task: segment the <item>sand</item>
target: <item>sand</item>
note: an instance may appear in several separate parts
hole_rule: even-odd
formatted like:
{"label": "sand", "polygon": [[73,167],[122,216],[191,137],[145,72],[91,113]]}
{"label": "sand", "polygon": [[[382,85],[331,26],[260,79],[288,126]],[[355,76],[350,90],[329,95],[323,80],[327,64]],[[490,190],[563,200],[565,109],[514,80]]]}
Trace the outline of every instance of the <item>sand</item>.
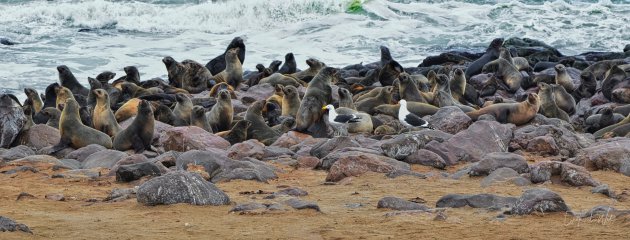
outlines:
{"label": "sand", "polygon": [[[472,208],[446,209],[446,221],[434,221],[435,213],[421,213],[384,216],[392,210],[376,209],[377,201],[385,196],[395,196],[407,199],[425,200],[428,206],[433,207],[439,198],[450,193],[488,193],[507,196],[519,196],[523,190],[536,187],[548,188],[560,194],[575,213],[586,211],[597,205],[610,205],[623,210],[630,209],[630,201],[615,201],[601,194],[592,194],[589,187],[571,187],[556,183],[549,183],[520,187],[508,184],[500,184],[485,188],[480,187],[481,178],[464,177],[456,180],[435,176],[424,179],[406,176],[390,179],[379,173],[370,173],[357,177],[345,179],[336,185],[324,185],[325,171],[295,169],[279,165],[284,171],[277,180],[264,183],[249,181],[235,181],[216,184],[230,196],[233,205],[219,206],[195,206],[184,204],[165,206],[142,206],[134,198],[119,202],[102,202],[113,188],[129,188],[141,184],[145,179],[130,183],[117,183],[114,177],[104,177],[97,180],[50,178],[55,171],[48,169],[36,173],[24,172],[9,175],[0,173],[0,214],[30,227],[33,233],[0,233],[0,239],[630,239],[630,218],[618,219],[601,218],[597,219],[579,219],[565,213],[551,213],[526,216],[509,216],[502,222],[495,217],[501,213]],[[237,203],[257,202],[270,203],[281,199],[272,200],[262,199],[269,194],[240,194],[246,191],[274,192],[286,186],[298,187],[310,193],[301,199],[319,204],[321,212],[313,210],[294,210],[240,214],[228,212]],[[630,177],[608,171],[592,172],[594,178],[607,184],[618,193],[630,193]],[[45,194],[61,193],[66,197],[65,202],[46,199]],[[427,167],[413,166],[413,170],[425,173],[438,171]],[[31,193],[35,198],[16,199],[21,192]],[[459,166],[455,166],[447,170],[453,173]],[[4,166],[0,171],[10,169]]]}

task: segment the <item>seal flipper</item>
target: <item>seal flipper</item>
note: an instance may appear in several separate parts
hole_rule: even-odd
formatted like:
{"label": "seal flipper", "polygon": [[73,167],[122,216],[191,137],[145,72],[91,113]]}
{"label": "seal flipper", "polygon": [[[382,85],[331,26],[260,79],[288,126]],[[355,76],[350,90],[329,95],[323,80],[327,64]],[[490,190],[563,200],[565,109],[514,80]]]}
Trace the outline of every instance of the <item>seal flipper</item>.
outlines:
{"label": "seal flipper", "polygon": [[52,147],[49,153],[47,154],[53,154],[58,152],[66,148],[68,148],[72,140],[68,139],[61,138],[59,143]]}
{"label": "seal flipper", "polygon": [[134,135],[132,138],[132,146],[136,154],[138,154],[144,152],[146,149],[142,140],[139,136],[138,134],[134,134]]}

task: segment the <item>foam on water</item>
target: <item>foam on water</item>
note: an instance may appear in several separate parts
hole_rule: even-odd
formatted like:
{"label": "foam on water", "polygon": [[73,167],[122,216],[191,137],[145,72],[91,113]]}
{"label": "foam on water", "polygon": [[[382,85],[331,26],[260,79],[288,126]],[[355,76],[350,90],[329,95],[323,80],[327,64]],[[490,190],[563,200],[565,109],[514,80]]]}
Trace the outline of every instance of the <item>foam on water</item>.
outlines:
{"label": "foam on water", "polygon": [[[55,66],[65,64],[71,68],[79,80],[87,84],[86,78],[107,70],[122,74],[123,66],[134,65],[139,67],[143,78],[166,76],[166,71],[160,59],[165,56],[173,56],[176,60],[192,59],[204,63],[221,52],[234,36],[243,36],[247,45],[246,69],[253,69],[256,63],[268,63],[274,59],[282,60],[286,52],[294,52],[300,68],[306,68],[304,60],[309,57],[315,57],[333,66],[376,61],[379,56],[378,45],[390,46],[394,57],[405,66],[415,66],[427,56],[449,50],[481,51],[495,37],[527,37],[543,40],[568,55],[586,51],[620,51],[630,40],[630,4],[625,1],[451,1],[368,0],[363,3],[363,11],[357,14],[344,13],[350,1],[330,0],[270,0],[186,1],[164,0],[126,1],[0,1],[0,36],[20,43],[12,46],[0,46],[0,80],[1,88],[20,93],[24,87],[34,87],[39,90],[57,79]],[[80,33],[80,29],[91,29]]]}

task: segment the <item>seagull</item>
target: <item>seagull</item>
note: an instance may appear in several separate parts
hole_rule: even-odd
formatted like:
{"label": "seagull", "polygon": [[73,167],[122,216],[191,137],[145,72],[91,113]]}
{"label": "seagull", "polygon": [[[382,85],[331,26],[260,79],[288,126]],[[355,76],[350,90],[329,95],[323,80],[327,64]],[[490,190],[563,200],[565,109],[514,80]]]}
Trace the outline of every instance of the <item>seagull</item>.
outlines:
{"label": "seagull", "polygon": [[327,119],[330,125],[335,131],[335,136],[342,136],[347,135],[347,124],[350,123],[360,122],[361,118],[353,114],[338,114],[335,109],[334,106],[329,104],[323,107],[322,110],[328,110],[329,114]]}
{"label": "seagull", "polygon": [[400,107],[398,113],[398,118],[401,123],[406,127],[410,128],[413,127],[417,127],[433,129],[429,126],[429,123],[418,116],[408,111],[407,104],[406,100],[403,99],[399,101],[400,105]]}

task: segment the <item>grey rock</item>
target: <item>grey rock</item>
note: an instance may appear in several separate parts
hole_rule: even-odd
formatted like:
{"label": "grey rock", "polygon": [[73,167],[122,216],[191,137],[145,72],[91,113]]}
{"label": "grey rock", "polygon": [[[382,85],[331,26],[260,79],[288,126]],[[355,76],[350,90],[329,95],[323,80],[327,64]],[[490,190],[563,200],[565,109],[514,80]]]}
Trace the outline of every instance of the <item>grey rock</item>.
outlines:
{"label": "grey rock", "polygon": [[31,148],[23,145],[19,145],[19,146],[14,147],[5,151],[0,155],[0,159],[4,160],[5,161],[11,161],[19,159],[36,154]]}
{"label": "grey rock", "polygon": [[409,201],[399,198],[389,196],[391,197],[385,197],[380,200],[377,204],[377,208],[386,208],[396,210],[404,210],[402,211],[411,210],[421,210],[426,211],[430,209],[426,205]]}
{"label": "grey rock", "polygon": [[422,179],[428,178],[427,177],[427,176],[421,173],[416,172],[404,169],[396,169],[394,170],[389,172],[385,175],[389,178],[396,178],[402,176],[409,176],[416,177]]}
{"label": "grey rock", "polygon": [[118,168],[116,172],[116,181],[121,182],[128,182],[132,181],[137,180],[145,176],[160,176],[161,174],[160,168],[155,163],[149,162],[144,162],[142,163],[133,164],[127,165],[123,165]]}
{"label": "grey rock", "polygon": [[18,223],[11,219],[3,216],[0,216],[0,232],[5,232],[7,231],[11,232],[20,231],[33,234],[29,227],[28,226],[24,224]]}
{"label": "grey rock", "polygon": [[87,169],[100,167],[107,168],[111,168],[119,161],[128,156],[126,153],[115,150],[109,150],[109,149],[94,153],[87,157],[82,163],[82,168]]}
{"label": "grey rock", "polygon": [[630,215],[630,210],[617,210],[616,208],[608,206],[598,206],[594,207],[588,211],[577,215],[582,218],[609,218],[607,219],[617,218],[622,216],[626,216]]}
{"label": "grey rock", "polygon": [[249,140],[232,145],[227,151],[227,155],[229,158],[238,160],[247,157],[251,157],[259,160],[263,158],[264,154],[265,145],[254,138]]}
{"label": "grey rock", "polygon": [[598,186],[600,183],[593,179],[589,172],[583,167],[572,164],[568,162],[544,161],[531,166],[530,177],[532,183],[542,183],[551,180],[551,176],[560,176],[561,181],[572,186]]}
{"label": "grey rock", "polygon": [[307,196],[308,194],[308,192],[299,188],[295,187],[291,187],[289,188],[285,188],[275,193],[278,195],[286,195],[299,197],[302,196]]}
{"label": "grey rock", "polygon": [[630,176],[630,154],[630,140],[626,138],[615,138],[600,142],[579,151],[574,159],[568,161],[572,163],[586,168],[592,170],[600,170],[605,169],[616,171],[627,176]]}
{"label": "grey rock", "polygon": [[424,142],[421,142],[417,136],[410,134],[405,134],[396,136],[392,139],[382,141],[381,149],[385,154],[387,156],[395,159],[402,160],[408,156],[416,152],[419,148],[424,147]]}
{"label": "grey rock", "polygon": [[80,162],[84,162],[86,158],[95,153],[100,151],[107,150],[104,146],[96,144],[93,144],[86,146],[68,153],[64,158],[75,159]]}
{"label": "grey rock", "polygon": [[229,212],[248,212],[260,209],[266,209],[266,206],[262,204],[253,202],[251,203],[240,204],[232,208]]}
{"label": "grey rock", "polygon": [[100,177],[101,175],[99,170],[97,169],[77,169],[75,170],[71,170],[63,172],[58,174],[52,175],[53,178],[58,178],[77,179],[96,179]]}
{"label": "grey rock", "polygon": [[591,193],[599,193],[611,198],[615,199],[617,197],[614,191],[606,184],[602,184],[600,185],[595,187],[591,189]]}
{"label": "grey rock", "polygon": [[274,159],[283,156],[287,156],[291,157],[295,156],[295,153],[287,148],[278,147],[276,146],[266,146],[264,150],[262,159],[265,160],[270,159]]}
{"label": "grey rock", "polygon": [[274,167],[263,162],[252,158],[245,158],[241,160],[229,160],[222,162],[219,171],[216,172],[216,174],[211,174],[211,181],[216,183],[217,182],[228,181],[237,179],[248,180],[255,180],[261,182],[268,182],[268,180],[275,179],[277,178],[276,171]]}
{"label": "grey rock", "polygon": [[222,191],[213,184],[205,180],[199,175],[187,172],[179,171],[173,171],[162,176],[154,178],[144,183],[138,188],[136,196],[138,202],[147,205],[187,203],[195,205],[224,205],[229,204],[229,197]]}
{"label": "grey rock", "polygon": [[59,161],[62,163],[59,165],[67,168],[75,170],[76,169],[80,169],[81,167],[81,162],[78,161],[74,159],[60,159]]}
{"label": "grey rock", "polygon": [[312,147],[310,151],[310,155],[321,159],[325,157],[329,154],[337,150],[349,147],[362,147],[359,143],[350,137],[335,137]]}
{"label": "grey rock", "polygon": [[[589,135],[577,134],[570,130],[564,128],[551,125],[543,125],[539,126],[527,125],[514,131],[514,137],[509,144],[511,151],[522,150],[527,150],[528,148],[529,142],[538,137],[544,136],[548,136],[554,139],[554,141],[561,155],[572,157],[576,154],[578,150],[589,146],[595,142]],[[539,137],[536,141],[541,141]],[[533,146],[530,147],[531,150]],[[536,150],[536,148],[532,149]]]}
{"label": "grey rock", "polygon": [[430,166],[439,169],[445,169],[447,165],[443,158],[437,154],[431,151],[424,149],[419,149],[414,153],[406,157],[403,161],[410,164],[417,164],[425,166]]}
{"label": "grey rock", "polygon": [[292,198],[286,201],[285,200],[285,204],[293,208],[298,210],[307,209],[312,209],[318,211],[316,212],[321,212],[320,208],[316,203],[304,201],[297,198]]}
{"label": "grey rock", "polygon": [[442,107],[434,114],[430,117],[428,121],[433,127],[437,129],[451,134],[455,134],[459,132],[468,128],[472,123],[472,119],[465,114],[459,107],[453,106],[445,106],[447,107]]}
{"label": "grey rock", "polygon": [[570,212],[570,208],[566,204],[560,195],[550,190],[542,188],[538,188],[536,189],[530,189],[525,191],[512,207],[509,213],[517,215],[524,215],[531,214],[535,212],[545,213],[552,212]]}
{"label": "grey rock", "polygon": [[524,157],[513,153],[499,152],[489,153],[485,155],[481,158],[482,160],[473,165],[468,175],[475,176],[482,176],[490,174],[493,171],[500,168],[510,168],[514,170],[519,173],[525,173],[529,171],[529,167],[525,158]]}
{"label": "grey rock", "polygon": [[503,182],[510,182],[514,184],[519,186],[528,185],[529,180],[521,177],[517,172],[510,168],[500,168],[495,170],[486,177],[481,181],[481,187],[488,187],[496,183]]}
{"label": "grey rock", "polygon": [[454,208],[459,208],[468,206],[474,208],[483,208],[491,210],[498,210],[512,206],[517,200],[517,198],[511,197],[505,197],[489,194],[465,195],[467,194],[449,194],[440,198],[436,203],[436,207],[441,208],[445,207]]}
{"label": "grey rock", "polygon": [[137,189],[135,188],[123,188],[125,189],[114,188],[110,193],[104,200],[104,201],[109,202],[117,202],[122,201],[136,197]]}

